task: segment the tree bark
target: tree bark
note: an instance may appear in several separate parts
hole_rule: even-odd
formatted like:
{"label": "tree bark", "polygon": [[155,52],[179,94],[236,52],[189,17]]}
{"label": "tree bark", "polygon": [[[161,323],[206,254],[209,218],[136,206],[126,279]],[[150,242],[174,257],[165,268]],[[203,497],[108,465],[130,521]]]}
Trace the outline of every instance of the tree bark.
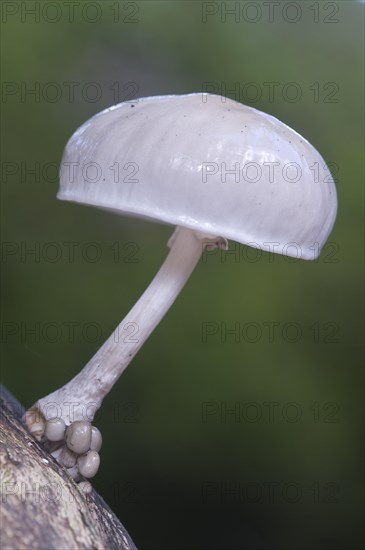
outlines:
{"label": "tree bark", "polygon": [[125,528],[103,500],[94,490],[88,495],[84,494],[63,467],[59,465],[27,431],[21,421],[22,407],[3,387],[0,396],[0,471],[1,505],[0,523],[1,531],[0,546],[2,550],[110,550],[137,550]]}

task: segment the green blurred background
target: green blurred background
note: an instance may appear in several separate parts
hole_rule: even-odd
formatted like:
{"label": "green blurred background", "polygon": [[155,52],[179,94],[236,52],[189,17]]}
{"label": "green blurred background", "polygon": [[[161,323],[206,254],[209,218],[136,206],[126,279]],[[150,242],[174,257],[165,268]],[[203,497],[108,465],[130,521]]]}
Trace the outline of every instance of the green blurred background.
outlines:
{"label": "green blurred background", "polygon": [[[238,255],[211,255],[201,261],[180,297],[108,396],[95,422],[104,435],[101,468],[93,483],[129,531],[138,549],[191,549],[356,549],[362,547],[362,319],[363,79],[363,4],[351,1],[290,3],[155,1],[134,2],[3,2],[2,45],[2,161],[3,381],[26,407],[67,381],[79,371],[144,290],[165,257],[172,228],[55,200],[58,185],[56,171],[65,143],[77,127],[95,113],[116,102],[151,95],[198,92],[210,81],[217,91],[276,116],[305,136],[332,165],[337,181],[339,212],[330,241],[317,262],[294,261],[263,253],[257,262],[252,250],[230,243]],[[238,342],[221,332],[237,323],[241,334]],[[217,333],[202,341],[203,323],[214,323]],[[73,262],[66,243],[76,243]],[[275,83],[274,94],[269,96],[269,83]],[[271,339],[269,327],[276,327]]]}

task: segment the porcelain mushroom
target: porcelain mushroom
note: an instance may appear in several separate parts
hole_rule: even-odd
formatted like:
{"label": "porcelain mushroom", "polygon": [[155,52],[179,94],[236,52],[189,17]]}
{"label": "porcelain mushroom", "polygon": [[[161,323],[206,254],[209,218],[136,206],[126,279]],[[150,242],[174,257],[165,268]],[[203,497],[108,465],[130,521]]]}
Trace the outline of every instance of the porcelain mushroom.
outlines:
{"label": "porcelain mushroom", "polygon": [[[190,276],[206,246],[227,248],[227,238],[268,251],[312,260],[318,256],[332,229],[336,217],[337,201],[334,182],[323,159],[313,146],[296,132],[272,116],[223,97],[207,94],[149,97],[122,103],[105,110],[91,118],[78,129],[67,143],[61,165],[59,199],[91,205],[122,214],[133,215],[177,226],[168,244],[170,252],[155,278],[114,332],[80,372],[64,386],[36,402],[25,416],[30,431],[34,422],[39,436],[39,423],[49,420],[50,415],[62,418],[66,425],[84,419],[85,404],[93,403],[95,412],[124,370],[169,309]],[[128,323],[137,328],[136,338],[123,343],[118,336]],[[96,455],[88,454],[77,460],[89,474],[95,471],[87,456],[93,458],[93,465],[97,462]],[[71,417],[69,403],[73,404]]]}
{"label": "porcelain mushroom", "polygon": [[52,418],[47,421],[45,427],[45,434],[46,438],[50,441],[55,442],[63,440],[66,428],[65,423],[62,418]]}
{"label": "porcelain mushroom", "polygon": [[80,456],[77,461],[80,474],[87,478],[90,478],[95,476],[99,467],[100,463],[100,458],[97,452],[90,449],[86,454]]}
{"label": "porcelain mushroom", "polygon": [[87,452],[91,448],[92,432],[92,427],[90,423],[82,420],[78,420],[69,425],[66,431],[65,441],[68,448],[75,453],[80,455]]}

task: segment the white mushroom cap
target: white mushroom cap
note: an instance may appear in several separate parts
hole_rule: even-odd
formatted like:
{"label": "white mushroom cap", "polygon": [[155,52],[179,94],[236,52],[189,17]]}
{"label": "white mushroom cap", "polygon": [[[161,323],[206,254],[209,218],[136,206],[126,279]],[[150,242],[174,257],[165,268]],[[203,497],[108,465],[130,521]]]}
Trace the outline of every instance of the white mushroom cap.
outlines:
{"label": "white mushroom cap", "polygon": [[90,478],[95,476],[97,472],[100,465],[100,458],[99,454],[95,451],[90,451],[78,457],[77,462],[80,474],[87,478]]}
{"label": "white mushroom cap", "polygon": [[62,418],[56,418],[56,417],[47,421],[45,426],[45,430],[44,434],[48,440],[54,442],[61,441],[65,435],[66,425]]}
{"label": "white mushroom cap", "polygon": [[77,454],[82,454],[90,449],[92,431],[91,428],[91,423],[86,421],[76,421],[69,425],[66,430],[66,434],[65,438],[67,447],[72,451]]}
{"label": "white mushroom cap", "polygon": [[[213,235],[217,235],[259,248],[305,259],[316,259],[333,226],[337,208],[336,192],[333,180],[323,159],[313,146],[293,130],[272,116],[223,97],[207,94],[188,95],[151,97],[122,103],[105,110],[90,119],[77,130],[67,144],[61,164],[61,183],[58,198],[88,204],[121,212],[154,219]],[[298,248],[287,246],[293,242]]]}

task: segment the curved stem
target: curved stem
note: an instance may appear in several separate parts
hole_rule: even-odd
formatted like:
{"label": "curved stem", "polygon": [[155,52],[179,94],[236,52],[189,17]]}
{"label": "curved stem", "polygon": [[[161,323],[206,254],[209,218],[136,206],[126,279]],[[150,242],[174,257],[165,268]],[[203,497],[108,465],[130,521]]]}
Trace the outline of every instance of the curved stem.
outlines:
{"label": "curved stem", "polygon": [[[100,407],[103,399],[129,364],[138,351],[164,316],[181,291],[196,265],[202,253],[204,246],[209,243],[205,235],[197,233],[189,229],[178,227],[169,242],[171,249],[164,263],[149,286],[127,315],[111,335],[81,371],[66,385],[38,401],[27,414],[26,421],[28,425],[34,422],[31,411],[41,411],[42,415],[46,420],[55,416],[60,417],[68,424],[76,420],[85,420],[92,421],[95,413]],[[222,246],[223,239],[219,239],[213,246]]]}

